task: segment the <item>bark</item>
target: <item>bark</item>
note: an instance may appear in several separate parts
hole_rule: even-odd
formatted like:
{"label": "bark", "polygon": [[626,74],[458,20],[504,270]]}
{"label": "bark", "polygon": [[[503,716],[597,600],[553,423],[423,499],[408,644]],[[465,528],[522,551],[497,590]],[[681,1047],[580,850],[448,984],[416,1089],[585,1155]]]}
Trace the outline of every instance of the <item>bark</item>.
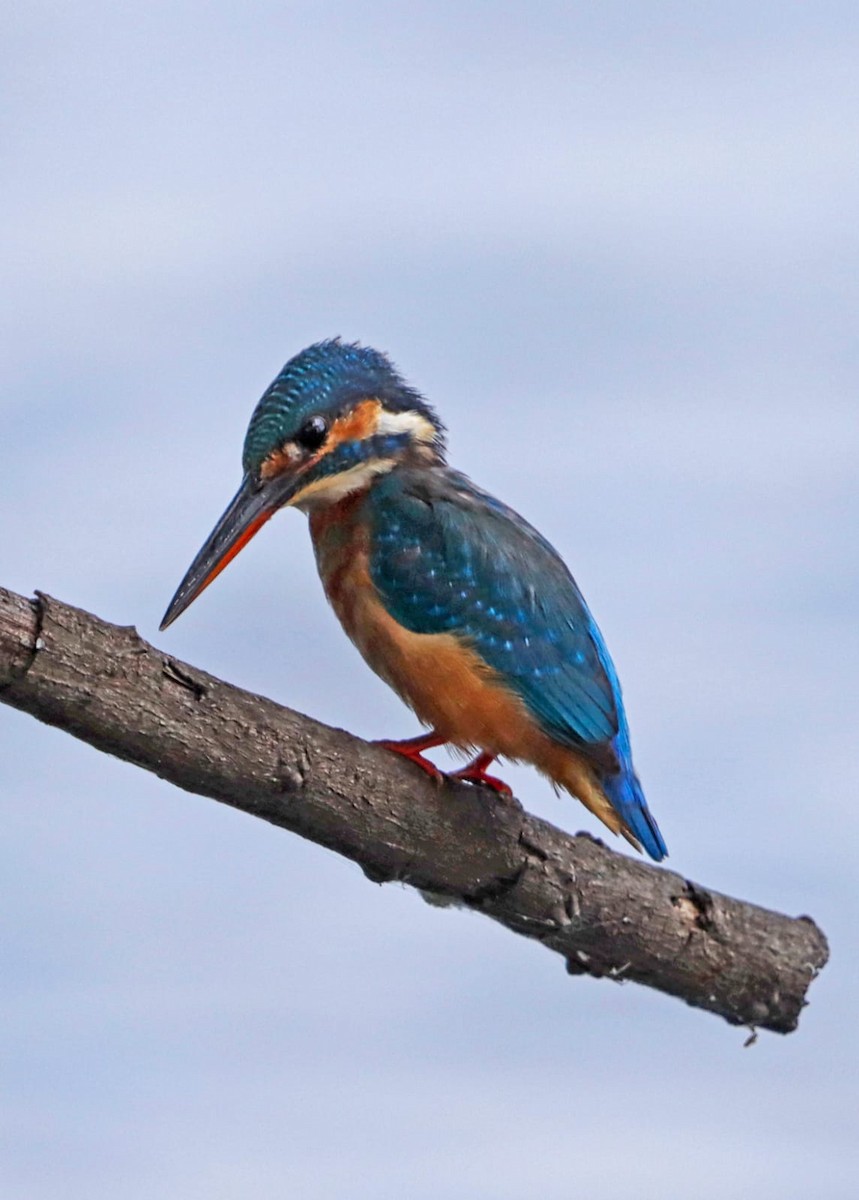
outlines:
{"label": "bark", "polygon": [[40,594],[34,602],[0,588],[0,699],[107,752],[151,771],[181,788],[216,799],[312,840],[357,862],[372,881],[406,881],[437,903],[456,903],[480,912],[561,955],[569,972],[645,984],[718,1014],[731,1023],[786,1033],[796,1028],[808,986],[828,960],[827,939],[809,917],[792,918],[720,894],[674,873],[619,854],[587,835],[572,836],[525,812],[518,802],[460,782],[439,785],[390,752],[221,681],[148,645],[132,627],[120,627]]}

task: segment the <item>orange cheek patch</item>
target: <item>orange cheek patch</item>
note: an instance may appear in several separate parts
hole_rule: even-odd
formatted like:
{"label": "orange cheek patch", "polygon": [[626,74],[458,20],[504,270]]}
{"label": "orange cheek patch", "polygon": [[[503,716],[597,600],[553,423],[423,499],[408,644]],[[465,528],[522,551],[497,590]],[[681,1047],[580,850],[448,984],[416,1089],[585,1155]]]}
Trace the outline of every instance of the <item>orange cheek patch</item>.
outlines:
{"label": "orange cheek patch", "polygon": [[279,475],[285,470],[295,465],[301,457],[301,452],[294,443],[285,443],[284,445],[270,454],[262,463],[260,469],[260,474],[263,479],[269,480]]}
{"label": "orange cheek patch", "polygon": [[288,469],[294,469],[300,466],[302,471],[312,466],[341,444],[366,439],[376,431],[382,407],[380,400],[371,398],[359,402],[353,409],[336,420],[332,426],[323,445],[317,453],[304,460],[302,450],[293,442],[287,442],[267,456],[260,468],[260,476],[267,481],[276,477]]}
{"label": "orange cheek patch", "polygon": [[358,403],[353,409],[336,420],[332,426],[320,457],[342,443],[364,440],[375,432],[382,406],[378,399],[366,399]]}

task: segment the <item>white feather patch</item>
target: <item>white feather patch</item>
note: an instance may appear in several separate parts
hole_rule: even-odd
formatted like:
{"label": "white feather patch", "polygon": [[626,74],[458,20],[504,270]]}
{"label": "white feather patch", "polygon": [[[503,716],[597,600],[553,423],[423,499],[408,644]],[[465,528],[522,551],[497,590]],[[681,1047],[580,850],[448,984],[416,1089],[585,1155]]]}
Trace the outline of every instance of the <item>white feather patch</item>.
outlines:
{"label": "white feather patch", "polygon": [[338,501],[353,492],[363,490],[373,478],[391,470],[396,464],[394,459],[371,459],[338,474],[318,478],[299,491],[290,501],[290,505],[305,510],[315,504],[328,504]]}
{"label": "white feather patch", "polygon": [[397,435],[408,434],[415,442],[426,443],[431,442],[435,439],[437,431],[431,422],[419,412],[412,410],[395,413],[380,409],[374,434],[381,435]]}

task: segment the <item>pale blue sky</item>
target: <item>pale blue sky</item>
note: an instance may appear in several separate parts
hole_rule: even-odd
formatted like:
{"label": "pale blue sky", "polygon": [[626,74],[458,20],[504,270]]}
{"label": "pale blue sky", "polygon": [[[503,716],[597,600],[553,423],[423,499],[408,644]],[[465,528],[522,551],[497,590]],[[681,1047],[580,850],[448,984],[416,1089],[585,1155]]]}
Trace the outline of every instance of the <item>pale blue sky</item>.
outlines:
{"label": "pale blue sky", "polygon": [[[0,1114],[0,1192],[16,1199],[383,1200],[628,1200],[853,1199],[859,1190],[855,1138],[859,937],[854,930],[859,652],[857,310],[859,267],[859,11],[854,4],[190,3],[143,5],[33,3],[7,8],[0,58],[0,232],[4,392],[0,446],[0,585],[48,592],[124,624],[205,669],[368,737],[413,734],[413,718],[360,661],[323,602],[301,516],[281,515],[173,629],[155,633],[167,600],[238,482],[242,433],[257,396],[286,359],[308,342],[334,333],[380,346],[436,404],[450,428],[451,460],[538,525],[565,556],[603,627],[624,682],[637,762],[676,869],[703,883],[791,913],[812,912],[832,938],[833,961],[814,987],[799,1033],[741,1049],[744,1034],[653,992],[567,977],[551,955],[473,916],[432,910],[403,888],[370,886],[356,867],[252,819],[178,791],[0,707]],[[526,805],[572,831],[595,824],[528,770],[506,771]]]}

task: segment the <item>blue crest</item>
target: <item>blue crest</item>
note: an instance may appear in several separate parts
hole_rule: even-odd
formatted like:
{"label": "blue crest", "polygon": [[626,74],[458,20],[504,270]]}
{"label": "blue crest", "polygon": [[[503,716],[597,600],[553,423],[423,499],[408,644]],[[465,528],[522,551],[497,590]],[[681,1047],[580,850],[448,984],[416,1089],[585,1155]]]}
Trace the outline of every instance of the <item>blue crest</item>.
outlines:
{"label": "blue crest", "polygon": [[417,390],[409,386],[386,355],[372,348],[342,342],[338,337],[311,345],[289,360],[261,398],[252,415],[244,443],[243,464],[245,472],[254,472],[272,451],[292,439],[309,418],[317,413],[332,416],[346,411],[362,399],[372,397],[379,399],[387,411],[398,412],[414,410],[425,416],[438,431],[438,450],[442,451],[444,427],[432,408]]}

